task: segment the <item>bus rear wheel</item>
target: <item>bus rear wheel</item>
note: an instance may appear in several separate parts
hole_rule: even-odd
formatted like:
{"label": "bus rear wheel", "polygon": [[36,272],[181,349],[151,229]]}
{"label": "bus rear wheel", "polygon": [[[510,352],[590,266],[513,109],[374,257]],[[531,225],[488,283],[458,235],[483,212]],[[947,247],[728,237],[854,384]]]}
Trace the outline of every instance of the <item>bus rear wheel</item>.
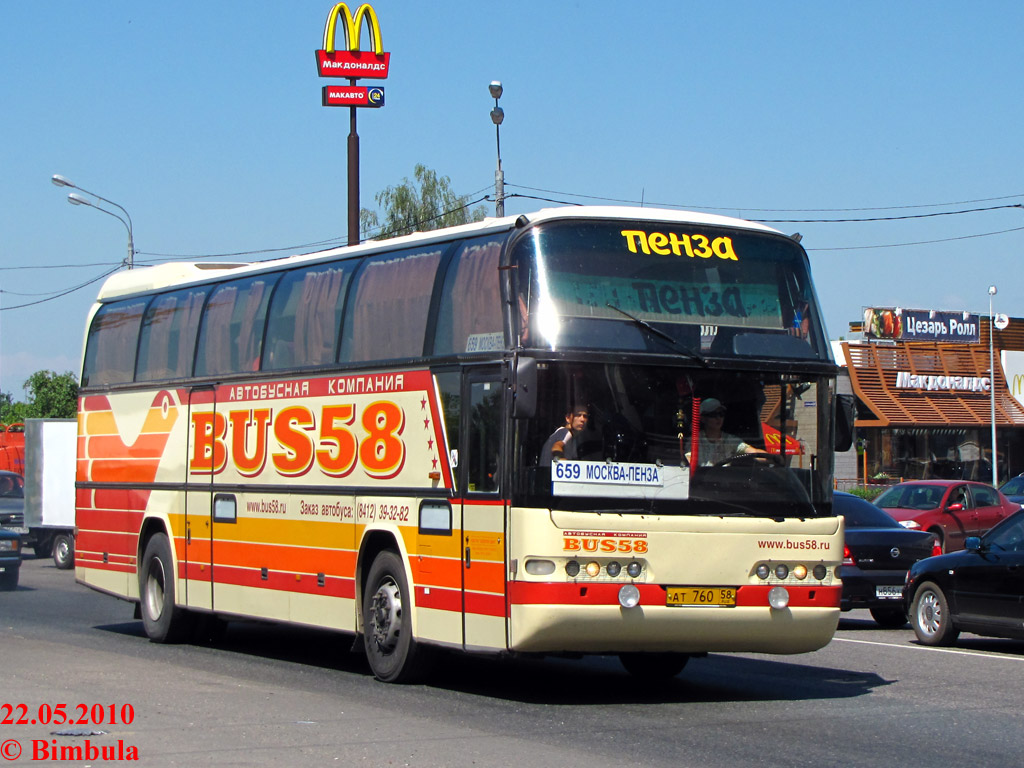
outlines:
{"label": "bus rear wheel", "polygon": [[684,669],[690,658],[689,654],[665,652],[666,653],[623,653],[619,654],[620,661],[625,669],[632,675],[640,679],[652,681],[667,680],[676,676]]}
{"label": "bus rear wheel", "polygon": [[396,553],[386,550],[377,555],[370,569],[365,585],[363,600],[363,633],[367,659],[374,676],[384,682],[411,682],[419,676],[419,648],[412,635],[410,594],[402,561]]}
{"label": "bus rear wheel", "polygon": [[175,581],[171,551],[167,536],[163,533],[156,533],[147,542],[141,562],[139,573],[139,590],[141,614],[146,634],[151,641],[161,643],[178,642],[187,630],[186,612],[175,605]]}

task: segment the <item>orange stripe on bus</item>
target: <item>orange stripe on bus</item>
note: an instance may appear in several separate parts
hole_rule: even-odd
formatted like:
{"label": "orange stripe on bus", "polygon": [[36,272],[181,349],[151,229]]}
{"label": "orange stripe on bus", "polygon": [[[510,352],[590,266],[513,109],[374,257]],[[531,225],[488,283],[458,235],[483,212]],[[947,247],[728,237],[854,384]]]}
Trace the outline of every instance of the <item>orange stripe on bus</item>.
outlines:
{"label": "orange stripe on bus", "polygon": [[118,435],[88,437],[87,448],[87,455],[91,458],[161,458],[169,436],[168,433],[142,433],[131,446],[126,446]]}
{"label": "orange stripe on bus", "polygon": [[320,549],[282,545],[253,544],[248,542],[242,542],[215,540],[213,546],[215,568],[224,565],[248,568],[259,568],[266,567],[274,570],[295,573],[314,573],[321,572],[333,575],[350,574],[355,572],[356,553],[350,550]]}
{"label": "orange stripe on bus", "polygon": [[470,567],[465,570],[465,581],[466,589],[488,592],[505,593],[505,568],[503,563],[498,563],[479,561],[473,561]]}
{"label": "orange stripe on bus", "polygon": [[326,577],[324,587],[318,586],[317,575],[302,575],[297,579],[296,574],[268,569],[267,579],[263,579],[261,570],[240,568],[218,564],[214,569],[215,584],[232,585],[306,594],[312,594],[351,599],[355,597],[355,579],[334,577]]}
{"label": "orange stripe on bus", "polygon": [[91,465],[90,479],[94,482],[150,483],[154,481],[160,463],[159,459],[121,459],[112,459],[92,460]]}

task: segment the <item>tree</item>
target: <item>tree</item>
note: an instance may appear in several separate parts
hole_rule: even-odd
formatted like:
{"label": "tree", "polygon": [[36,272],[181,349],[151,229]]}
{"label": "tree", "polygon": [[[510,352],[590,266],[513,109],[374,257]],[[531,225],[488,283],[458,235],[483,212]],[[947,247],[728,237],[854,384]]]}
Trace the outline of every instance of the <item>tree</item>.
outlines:
{"label": "tree", "polygon": [[375,195],[375,200],[384,213],[382,223],[377,212],[364,208],[360,211],[360,226],[363,237],[385,238],[463,224],[482,220],[486,214],[483,205],[471,210],[465,197],[459,196],[452,191],[450,178],[446,176],[438,177],[436,172],[418,163],[414,169],[415,182],[406,177],[397,187],[388,187]]}
{"label": "tree", "polygon": [[29,396],[27,402],[15,401],[9,393],[0,393],[0,422],[7,424],[21,422],[28,418],[74,418],[77,413],[78,384],[76,375],[70,371],[60,374],[47,370],[41,370],[32,374],[23,385]]}

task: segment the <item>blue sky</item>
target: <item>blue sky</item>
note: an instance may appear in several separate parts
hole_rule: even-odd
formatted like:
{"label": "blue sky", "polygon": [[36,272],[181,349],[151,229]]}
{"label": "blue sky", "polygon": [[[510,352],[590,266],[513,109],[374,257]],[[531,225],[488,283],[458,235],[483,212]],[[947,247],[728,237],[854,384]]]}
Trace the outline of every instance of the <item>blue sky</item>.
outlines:
{"label": "blue sky", "polygon": [[[958,211],[1024,203],[1020,31],[1024,26],[1024,5],[1006,2],[603,2],[418,2],[377,0],[384,46],[393,56],[384,109],[359,111],[362,205],[372,207],[374,193],[411,175],[418,162],[450,177],[455,191],[477,198],[493,190],[496,145],[487,83],[503,81],[501,151],[508,192],[574,202],[596,198],[685,206],[756,219],[855,219],[941,213],[950,215],[877,222],[773,224],[805,238],[831,337],[839,337],[868,305],[988,312],[988,285],[997,284],[996,311],[1024,316],[1024,282],[1015,279],[1024,240],[1024,228],[1024,209],[1009,208],[952,215]],[[13,308],[94,279],[124,258],[127,240],[121,223],[92,209],[71,206],[49,180],[55,172],[126,207],[132,218],[139,262],[173,255],[192,256],[285,248],[347,235],[345,146],[349,111],[322,107],[314,51],[320,44],[330,0],[248,3],[231,0],[146,3],[117,0],[86,2],[7,2],[0,14],[1,100],[4,143],[0,206],[0,388],[21,399],[23,382],[35,369],[78,370],[85,318],[99,283],[33,307]],[[549,204],[521,197],[507,201],[508,214],[532,210]]]}

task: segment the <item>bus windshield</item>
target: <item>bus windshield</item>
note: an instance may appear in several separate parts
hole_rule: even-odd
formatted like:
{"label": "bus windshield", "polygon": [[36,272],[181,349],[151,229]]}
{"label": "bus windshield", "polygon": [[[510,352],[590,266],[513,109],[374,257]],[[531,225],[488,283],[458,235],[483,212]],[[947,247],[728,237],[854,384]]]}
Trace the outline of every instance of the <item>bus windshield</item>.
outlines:
{"label": "bus windshield", "polygon": [[589,220],[545,223],[533,228],[515,244],[512,256],[519,312],[519,345],[528,348],[571,349],[601,349],[665,352],[671,349],[701,357],[830,359],[804,253],[795,241],[775,233],[666,222],[613,222]]}
{"label": "bus windshield", "polygon": [[831,515],[831,461],[818,459],[831,456],[829,418],[832,394],[829,378],[766,372],[712,371],[644,364],[580,363],[552,361],[537,364],[539,399],[534,417],[518,420],[518,486],[528,506],[568,510],[601,510],[686,515],[736,515],[780,518]]}

